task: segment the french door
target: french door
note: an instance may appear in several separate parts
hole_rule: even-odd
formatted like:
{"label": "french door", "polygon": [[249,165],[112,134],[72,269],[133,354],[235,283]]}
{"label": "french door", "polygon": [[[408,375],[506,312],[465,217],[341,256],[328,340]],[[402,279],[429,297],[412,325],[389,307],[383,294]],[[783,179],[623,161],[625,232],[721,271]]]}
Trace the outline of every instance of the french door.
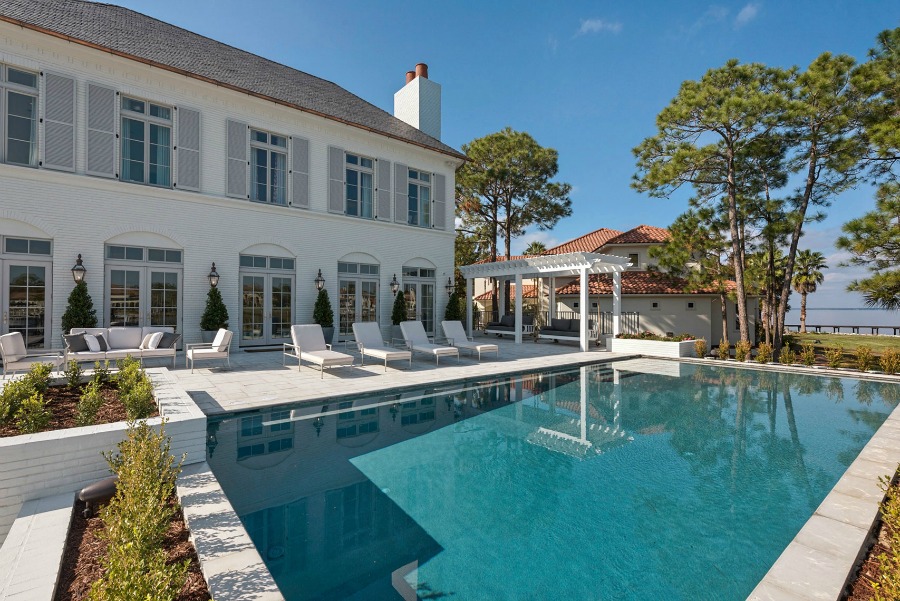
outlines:
{"label": "french door", "polygon": [[53,345],[49,338],[51,330],[51,315],[48,309],[51,305],[52,262],[4,260],[0,262],[2,266],[2,305],[3,317],[0,326],[0,334],[21,332],[27,348],[38,349],[49,348]]}
{"label": "french door", "polygon": [[411,282],[409,283],[404,283],[403,287],[407,311],[407,319],[421,321],[426,332],[431,335],[435,335],[435,299],[434,295],[435,283],[417,282]]}
{"label": "french door", "polygon": [[260,273],[241,273],[242,299],[241,322],[241,346],[277,344],[290,341],[290,329],[293,322],[292,306],[293,302],[294,276],[282,274]]}
{"label": "french door", "polygon": [[352,336],[352,323],[357,322],[378,322],[377,306],[378,292],[378,282],[374,280],[350,279],[339,279],[339,326],[338,333],[342,340]]}
{"label": "french door", "polygon": [[167,326],[181,332],[180,314],[182,283],[182,271],[178,269],[107,265],[106,270],[107,293],[106,298],[106,325],[110,327],[123,326],[133,327],[148,326]]}

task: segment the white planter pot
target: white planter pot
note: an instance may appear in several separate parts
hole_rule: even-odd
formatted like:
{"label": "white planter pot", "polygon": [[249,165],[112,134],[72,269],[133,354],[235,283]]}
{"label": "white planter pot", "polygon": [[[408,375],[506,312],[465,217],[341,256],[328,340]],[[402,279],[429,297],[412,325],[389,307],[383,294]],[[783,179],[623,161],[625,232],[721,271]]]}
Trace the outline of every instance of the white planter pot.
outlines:
{"label": "white planter pot", "polygon": [[612,338],[610,341],[610,351],[617,353],[639,354],[647,356],[672,358],[689,357],[695,357],[695,349],[693,340],[680,342],[669,342],[649,340],[632,339]]}

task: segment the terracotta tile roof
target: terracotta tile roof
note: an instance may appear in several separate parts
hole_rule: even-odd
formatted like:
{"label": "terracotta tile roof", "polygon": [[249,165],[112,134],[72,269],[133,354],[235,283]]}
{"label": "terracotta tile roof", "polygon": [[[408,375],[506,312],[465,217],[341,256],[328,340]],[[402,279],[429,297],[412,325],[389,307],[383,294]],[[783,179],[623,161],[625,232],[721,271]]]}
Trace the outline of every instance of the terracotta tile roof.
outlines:
{"label": "terracotta tile roof", "polygon": [[[538,255],[512,255],[509,260],[516,260],[528,257],[540,256]],[[477,261],[477,262],[473,264],[483,264],[493,262],[488,258]],[[495,262],[503,262],[507,260],[505,256],[498,256]]]}
{"label": "terracotta tile roof", "polygon": [[[718,294],[714,288],[702,289],[691,292],[685,292],[685,280],[661,272],[633,271],[622,272],[622,295],[679,294]],[[601,274],[589,276],[589,295],[612,295],[612,274]],[[571,283],[557,289],[557,295],[580,295],[580,282],[576,280]],[[729,291],[735,287],[734,282],[728,282]]]}
{"label": "terracotta tile roof", "polygon": [[109,4],[76,0],[3,0],[0,4],[0,20],[56,35],[158,67],[270,99],[283,104],[459,158],[466,158],[459,151],[431,137],[334,83],[264,58],[126,8]]}
{"label": "terracotta tile roof", "polygon": [[657,243],[662,243],[668,240],[670,235],[667,229],[646,225],[640,225],[619,235],[607,241],[605,244],[634,244]]}
{"label": "terracotta tile roof", "polygon": [[548,250],[546,254],[560,254],[572,252],[595,252],[610,240],[622,234],[620,231],[607,228],[601,228],[587,234],[561,244]]}
{"label": "terracotta tile roof", "polygon": [[[536,298],[536,286],[527,284],[523,284],[523,298]],[[474,300],[479,301],[483,301],[490,300],[492,292],[492,290],[489,290],[484,293],[474,297]],[[515,284],[510,284],[511,295],[515,295]],[[503,290],[501,285],[498,291],[502,296]]]}

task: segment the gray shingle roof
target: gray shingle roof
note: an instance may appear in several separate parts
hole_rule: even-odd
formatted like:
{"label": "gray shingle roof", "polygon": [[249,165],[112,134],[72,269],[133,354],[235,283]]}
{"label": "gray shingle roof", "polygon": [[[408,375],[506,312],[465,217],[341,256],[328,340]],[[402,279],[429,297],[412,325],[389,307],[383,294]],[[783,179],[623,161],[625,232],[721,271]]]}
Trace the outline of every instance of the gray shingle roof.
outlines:
{"label": "gray shingle roof", "polygon": [[333,83],[123,7],[80,0],[1,0],[0,5],[0,19],[34,29],[52,32],[88,45],[100,47],[137,60],[257,95],[326,117],[459,158],[465,158],[462,154]]}

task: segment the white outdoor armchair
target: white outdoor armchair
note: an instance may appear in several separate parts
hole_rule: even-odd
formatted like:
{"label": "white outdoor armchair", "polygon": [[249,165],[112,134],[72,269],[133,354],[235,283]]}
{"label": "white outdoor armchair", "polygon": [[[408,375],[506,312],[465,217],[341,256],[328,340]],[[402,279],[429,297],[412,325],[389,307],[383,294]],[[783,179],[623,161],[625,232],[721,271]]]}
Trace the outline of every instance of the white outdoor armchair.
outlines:
{"label": "white outdoor armchair", "polygon": [[467,336],[464,327],[460,321],[442,321],[441,324],[444,334],[450,345],[462,349],[468,350],[474,354],[477,353],[480,362],[482,352],[493,352],[499,355],[499,347],[497,344],[485,343],[476,343],[473,338]]}
{"label": "white outdoor armchair", "polygon": [[440,356],[450,356],[455,355],[459,362],[459,353],[458,349],[452,346],[443,346],[434,344],[433,339],[429,339],[421,322],[417,321],[405,321],[400,324],[401,329],[406,345],[411,351],[425,353],[434,356],[438,365]]}
{"label": "white outdoor armchair", "polygon": [[195,343],[186,345],[185,356],[185,367],[190,363],[191,373],[193,373],[194,365],[195,361],[219,359],[225,359],[226,365],[230,368],[230,360],[229,355],[233,332],[225,329],[219,329],[212,343]]}
{"label": "white outdoor armchair", "polygon": [[53,364],[58,371],[63,362],[63,358],[60,353],[50,354],[46,353],[40,354],[29,354],[21,332],[11,332],[0,337],[0,355],[3,361],[3,373],[5,377],[9,371],[14,375],[21,370],[28,370],[35,364]]}
{"label": "white outdoor armchair", "polygon": [[386,372],[389,360],[408,360],[412,366],[412,353],[408,350],[402,350],[390,347],[384,342],[380,328],[377,322],[354,322],[352,326],[357,347],[361,355],[361,365],[364,365],[365,355],[384,361]]}
{"label": "white outdoor armchair", "polygon": [[292,343],[283,343],[283,366],[287,357],[298,359],[298,372],[304,360],[320,366],[321,376],[323,379],[325,367],[353,366],[354,356],[343,353],[333,351],[331,345],[325,343],[324,335],[321,326],[316,324],[308,325],[291,325],[291,331]]}

